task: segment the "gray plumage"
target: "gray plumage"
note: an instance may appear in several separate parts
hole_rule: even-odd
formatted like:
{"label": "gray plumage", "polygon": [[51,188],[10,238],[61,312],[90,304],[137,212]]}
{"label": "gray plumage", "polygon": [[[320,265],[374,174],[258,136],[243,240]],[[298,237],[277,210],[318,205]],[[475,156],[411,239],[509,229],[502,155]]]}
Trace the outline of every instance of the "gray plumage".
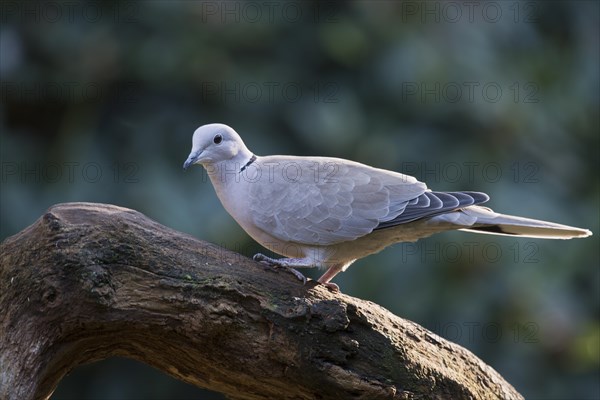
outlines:
{"label": "gray plumage", "polygon": [[476,192],[434,192],[413,177],[342,159],[322,157],[271,156],[257,157],[250,152],[234,130],[223,124],[210,124],[198,128],[194,134],[192,151],[183,167],[198,163],[206,167],[212,183],[223,205],[244,230],[265,247],[289,258],[276,260],[259,254],[255,259],[276,265],[296,268],[322,266],[329,269],[318,281],[333,287],[337,286],[328,283],[337,273],[346,269],[354,260],[381,250],[391,244],[402,241],[414,241],[438,232],[449,230],[464,230],[472,232],[544,238],[567,239],[592,235],[590,231],[549,222],[499,214],[478,205],[489,201],[487,194]]}

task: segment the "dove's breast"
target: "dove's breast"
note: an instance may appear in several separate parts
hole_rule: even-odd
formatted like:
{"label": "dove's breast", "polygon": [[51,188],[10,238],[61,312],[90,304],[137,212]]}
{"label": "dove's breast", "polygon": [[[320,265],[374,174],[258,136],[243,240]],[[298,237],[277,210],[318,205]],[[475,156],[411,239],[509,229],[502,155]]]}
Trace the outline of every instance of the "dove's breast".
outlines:
{"label": "dove's breast", "polygon": [[211,181],[218,197],[223,206],[226,210],[234,219],[253,239],[266,248],[276,253],[285,255],[291,257],[299,257],[300,250],[294,245],[294,249],[290,249],[290,244],[279,239],[269,234],[256,226],[253,213],[252,200],[250,193],[254,186],[261,183],[248,179],[242,174],[237,175],[229,174],[225,176],[210,175]]}

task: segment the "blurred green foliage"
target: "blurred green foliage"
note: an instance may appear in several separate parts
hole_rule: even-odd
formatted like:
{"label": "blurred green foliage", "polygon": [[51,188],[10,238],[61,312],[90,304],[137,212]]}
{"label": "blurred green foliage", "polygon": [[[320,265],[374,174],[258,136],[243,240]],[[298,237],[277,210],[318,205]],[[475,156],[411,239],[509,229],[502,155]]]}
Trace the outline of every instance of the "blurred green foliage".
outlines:
{"label": "blurred green foliage", "polygon": [[[298,2],[130,1],[113,2],[60,2],[2,1],[0,36],[1,109],[0,118],[2,164],[0,230],[2,240],[27,226],[54,203],[74,201],[108,202],[136,209],[163,224],[249,255],[261,250],[224,211],[200,167],[184,174],[180,168],[191,147],[191,134],[198,125],[219,121],[233,126],[256,154],[324,155],[341,157],[415,175],[436,190],[481,190],[491,195],[490,206],[499,211],[588,228],[597,236],[568,242],[494,237],[457,232],[441,234],[414,244],[400,244],[358,262],[336,279],[345,293],[375,302],[471,350],[499,372],[529,399],[599,398],[600,333],[599,192],[599,3],[590,1],[415,2],[405,1]],[[54,399],[205,398],[211,396],[130,361],[110,360],[77,369],[60,384]]]}

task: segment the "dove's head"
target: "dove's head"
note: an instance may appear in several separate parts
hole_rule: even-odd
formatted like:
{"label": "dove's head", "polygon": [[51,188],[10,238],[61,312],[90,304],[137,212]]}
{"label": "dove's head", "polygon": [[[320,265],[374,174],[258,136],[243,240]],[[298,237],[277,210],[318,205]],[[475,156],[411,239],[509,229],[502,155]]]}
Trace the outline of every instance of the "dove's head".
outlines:
{"label": "dove's head", "polygon": [[236,131],[230,127],[223,124],[215,123],[201,126],[194,132],[192,142],[192,151],[183,165],[184,170],[194,164],[201,164],[205,166],[212,164],[244,157],[249,158],[251,154]]}

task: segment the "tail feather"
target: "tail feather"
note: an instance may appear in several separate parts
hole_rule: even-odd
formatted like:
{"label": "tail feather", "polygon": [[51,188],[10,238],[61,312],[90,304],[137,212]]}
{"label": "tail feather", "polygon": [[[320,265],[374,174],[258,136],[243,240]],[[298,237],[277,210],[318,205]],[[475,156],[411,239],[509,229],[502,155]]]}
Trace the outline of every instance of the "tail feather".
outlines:
{"label": "tail feather", "polygon": [[581,238],[591,236],[592,232],[588,230],[555,223],[551,222],[527,218],[496,213],[487,208],[478,206],[469,206],[452,214],[462,214],[455,217],[452,223],[460,225],[467,225],[460,230],[481,233],[551,239],[562,239]]}

